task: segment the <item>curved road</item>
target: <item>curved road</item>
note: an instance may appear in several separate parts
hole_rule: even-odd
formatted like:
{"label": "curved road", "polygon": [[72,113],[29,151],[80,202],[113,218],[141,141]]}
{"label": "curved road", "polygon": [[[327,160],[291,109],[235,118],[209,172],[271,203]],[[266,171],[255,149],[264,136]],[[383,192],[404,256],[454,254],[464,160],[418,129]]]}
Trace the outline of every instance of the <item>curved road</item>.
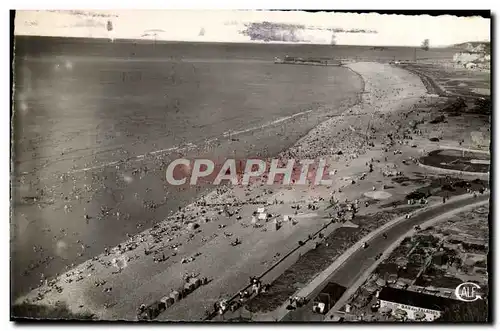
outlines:
{"label": "curved road", "polygon": [[[356,281],[375,261],[375,256],[383,252],[394,242],[399,238],[412,229],[415,225],[419,225],[431,219],[458,208],[483,201],[488,200],[491,195],[485,194],[476,198],[472,197],[446,203],[422,212],[407,220],[405,220],[393,226],[386,231],[387,239],[383,238],[382,233],[372,239],[368,243],[368,247],[357,251],[332,275],[328,281],[337,283],[349,289]],[[323,321],[324,315],[317,314],[312,312],[312,301],[326,284],[322,284],[308,297],[311,299],[306,306],[289,312],[281,321]]]}

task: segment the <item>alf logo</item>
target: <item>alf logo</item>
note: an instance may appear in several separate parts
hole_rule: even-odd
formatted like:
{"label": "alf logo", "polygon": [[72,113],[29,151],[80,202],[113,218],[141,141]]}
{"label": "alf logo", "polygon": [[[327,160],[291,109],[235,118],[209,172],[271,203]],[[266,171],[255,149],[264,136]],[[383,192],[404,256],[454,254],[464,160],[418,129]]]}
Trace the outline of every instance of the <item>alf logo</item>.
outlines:
{"label": "alf logo", "polygon": [[456,287],[455,294],[455,295],[459,301],[460,300],[466,302],[472,302],[482,298],[481,297],[477,292],[481,287],[477,284],[470,282],[465,282],[467,283],[463,283]]}

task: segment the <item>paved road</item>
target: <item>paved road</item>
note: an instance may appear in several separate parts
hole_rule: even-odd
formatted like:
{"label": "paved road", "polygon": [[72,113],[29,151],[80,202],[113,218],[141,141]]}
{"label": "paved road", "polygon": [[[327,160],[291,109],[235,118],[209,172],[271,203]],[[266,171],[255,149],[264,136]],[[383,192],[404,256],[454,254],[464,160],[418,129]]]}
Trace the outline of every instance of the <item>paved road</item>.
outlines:
{"label": "paved road", "polygon": [[[383,252],[395,241],[415,226],[423,223],[433,218],[457,208],[489,199],[490,195],[483,195],[476,198],[472,197],[464,200],[455,201],[447,203],[423,212],[410,219],[397,224],[386,231],[387,239],[384,239],[381,234],[375,237],[367,243],[370,245],[365,249],[360,249],[349,258],[334,274],[329,281],[337,283],[349,289],[362,274],[366,270],[375,262],[375,256]],[[290,312],[281,321],[319,321],[323,320],[324,316],[312,312],[312,299],[306,306],[305,306]],[[322,287],[318,287],[309,297],[313,298],[321,291]]]}

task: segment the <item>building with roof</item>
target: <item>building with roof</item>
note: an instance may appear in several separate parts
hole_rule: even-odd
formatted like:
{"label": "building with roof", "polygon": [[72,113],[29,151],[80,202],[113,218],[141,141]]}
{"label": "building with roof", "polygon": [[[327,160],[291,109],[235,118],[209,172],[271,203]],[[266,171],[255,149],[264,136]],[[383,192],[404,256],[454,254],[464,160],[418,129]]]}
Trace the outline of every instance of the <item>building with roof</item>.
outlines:
{"label": "building with roof", "polygon": [[389,287],[385,287],[378,293],[378,298],[380,305],[380,311],[391,311],[393,315],[399,315],[406,319],[411,320],[433,321],[440,317],[446,307],[452,304],[459,302],[458,300],[435,296],[422,293],[394,288]]}

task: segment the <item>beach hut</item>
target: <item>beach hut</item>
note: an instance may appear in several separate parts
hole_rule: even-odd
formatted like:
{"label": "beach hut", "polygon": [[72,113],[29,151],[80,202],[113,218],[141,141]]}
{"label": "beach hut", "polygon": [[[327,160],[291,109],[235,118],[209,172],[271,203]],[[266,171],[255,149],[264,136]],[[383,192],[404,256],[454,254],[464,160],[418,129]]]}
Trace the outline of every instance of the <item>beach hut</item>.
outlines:
{"label": "beach hut", "polygon": [[162,311],[162,310],[160,307],[160,302],[154,302],[154,303],[150,305],[147,309],[147,315],[149,320],[155,319]]}
{"label": "beach hut", "polygon": [[224,299],[219,302],[219,308],[220,306],[219,313],[220,315],[224,314],[227,311],[228,307],[227,300]]}
{"label": "beach hut", "polygon": [[193,284],[193,289],[196,289],[201,286],[202,282],[201,283],[201,279],[197,278],[191,278],[189,282],[189,283]]}
{"label": "beach hut", "polygon": [[164,296],[160,301],[164,306],[164,309],[166,309],[170,307],[174,304],[174,299],[172,297],[168,296]]}
{"label": "beach hut", "polygon": [[189,294],[194,291],[195,287],[195,285],[193,283],[189,282],[184,284],[184,289],[187,295],[188,294]]}
{"label": "beach hut", "polygon": [[173,302],[176,302],[180,300],[181,298],[180,292],[176,290],[175,290],[171,292],[169,296],[175,301]]}

